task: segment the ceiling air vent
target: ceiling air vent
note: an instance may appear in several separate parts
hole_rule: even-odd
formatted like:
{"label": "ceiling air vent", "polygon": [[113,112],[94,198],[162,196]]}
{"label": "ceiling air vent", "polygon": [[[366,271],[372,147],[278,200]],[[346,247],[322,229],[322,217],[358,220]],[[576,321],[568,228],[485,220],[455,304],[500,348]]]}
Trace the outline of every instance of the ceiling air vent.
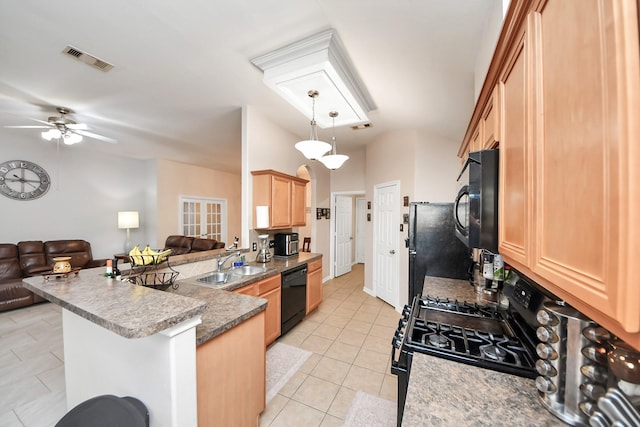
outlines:
{"label": "ceiling air vent", "polygon": [[373,126],[372,123],[362,123],[364,124],[355,125],[351,127],[353,131],[354,130],[358,130],[365,129],[369,128]]}
{"label": "ceiling air vent", "polygon": [[109,63],[91,55],[81,51],[73,46],[68,45],[62,52],[65,54],[89,65],[104,72],[111,70],[115,66]]}

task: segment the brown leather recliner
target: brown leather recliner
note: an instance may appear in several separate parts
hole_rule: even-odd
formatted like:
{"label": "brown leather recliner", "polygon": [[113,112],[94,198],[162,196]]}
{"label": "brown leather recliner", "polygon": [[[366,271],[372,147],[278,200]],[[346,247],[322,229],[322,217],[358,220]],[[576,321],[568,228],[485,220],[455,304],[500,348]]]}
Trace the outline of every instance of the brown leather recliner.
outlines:
{"label": "brown leather recliner", "polygon": [[24,274],[20,267],[19,255],[17,246],[13,244],[0,244],[0,311],[3,311],[24,306],[30,305],[34,303],[34,294],[22,286],[22,281]]}
{"label": "brown leather recliner", "polygon": [[17,244],[19,254],[20,266],[25,275],[32,276],[52,270],[52,265],[48,265],[44,248],[44,243],[41,241],[22,241]]}
{"label": "brown leather recliner", "polygon": [[206,251],[215,249],[216,245],[218,242],[214,239],[210,239],[194,238],[192,244],[191,248],[191,252]]}
{"label": "brown leather recliner", "polygon": [[56,241],[48,241],[44,243],[44,250],[48,265],[52,266],[56,263],[52,258],[67,256],[71,257],[70,263],[73,268],[92,268],[106,265],[106,259],[93,260],[90,242],[82,240],[58,240]]}
{"label": "brown leather recliner", "polygon": [[192,245],[194,238],[181,235],[172,235],[167,237],[164,250],[168,249],[172,249],[171,255],[178,255],[187,253],[191,252]]}

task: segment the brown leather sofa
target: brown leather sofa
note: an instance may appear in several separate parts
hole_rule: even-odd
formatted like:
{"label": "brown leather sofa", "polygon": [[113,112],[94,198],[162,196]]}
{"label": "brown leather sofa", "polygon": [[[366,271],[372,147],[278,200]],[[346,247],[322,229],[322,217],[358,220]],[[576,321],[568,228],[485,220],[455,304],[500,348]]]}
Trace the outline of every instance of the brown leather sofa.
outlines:
{"label": "brown leather sofa", "polygon": [[6,243],[0,244],[0,311],[4,311],[33,304],[39,302],[46,301],[22,286],[22,279],[52,270],[54,263],[53,258],[60,256],[71,256],[70,265],[74,268],[92,268],[106,265],[106,259],[93,259],[90,243],[83,240],[58,240],[45,242],[39,241],[24,241],[17,244]]}
{"label": "brown leather sofa", "polygon": [[180,235],[172,235],[167,237],[165,242],[165,246],[163,250],[170,249],[172,250],[171,255],[176,255],[216,249],[221,249],[225,247],[225,242],[219,242],[214,239],[207,239],[197,238]]}

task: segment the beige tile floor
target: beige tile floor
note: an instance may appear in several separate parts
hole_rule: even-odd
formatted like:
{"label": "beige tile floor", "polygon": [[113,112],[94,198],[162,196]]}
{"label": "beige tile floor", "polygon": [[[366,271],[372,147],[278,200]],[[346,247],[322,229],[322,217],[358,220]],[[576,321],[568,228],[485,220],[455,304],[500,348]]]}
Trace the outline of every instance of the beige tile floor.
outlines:
{"label": "beige tile floor", "polygon": [[390,374],[390,360],[391,342],[399,317],[391,306],[363,292],[364,277],[362,265],[354,265],[353,272],[324,283],[324,298],[322,304],[301,323],[278,341],[303,348],[313,352],[307,362],[268,405],[260,420],[260,426],[280,427],[285,426],[342,426],[356,392],[360,390],[395,402],[397,398],[397,385],[396,376]]}
{"label": "beige tile floor", "polygon": [[[399,315],[387,304],[363,292],[363,265],[354,265],[353,272],[324,283],[324,300],[320,307],[279,341],[313,351],[312,355],[306,363],[270,403],[260,418],[260,426],[341,426],[357,390],[361,390],[393,401],[397,398],[396,377],[390,374],[390,343]],[[55,304],[44,303],[0,314],[0,427],[50,427],[66,413],[64,383],[64,368],[60,308]]]}

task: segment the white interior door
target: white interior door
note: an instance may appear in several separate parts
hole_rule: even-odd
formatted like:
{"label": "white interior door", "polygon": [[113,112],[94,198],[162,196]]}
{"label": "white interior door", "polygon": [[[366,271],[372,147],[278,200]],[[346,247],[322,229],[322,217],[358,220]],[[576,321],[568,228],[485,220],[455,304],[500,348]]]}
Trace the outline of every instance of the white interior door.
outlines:
{"label": "white interior door", "polygon": [[365,263],[365,235],[366,213],[366,199],[362,197],[358,197],[356,200],[355,241],[355,259],[357,263]]}
{"label": "white interior door", "polygon": [[179,233],[186,236],[206,238],[225,242],[227,237],[227,202],[223,199],[214,199],[187,197],[180,197],[180,218]]}
{"label": "white interior door", "polygon": [[351,272],[352,258],[352,244],[353,240],[352,225],[353,220],[352,207],[352,197],[348,196],[336,196],[335,205],[335,224],[336,234],[335,241],[336,248],[335,252],[336,256],[335,261],[335,277]]}
{"label": "white interior door", "polygon": [[374,191],[373,232],[374,246],[374,256],[373,285],[376,296],[397,308],[399,289],[399,233],[398,229],[400,211],[399,202],[399,183],[388,183],[375,186]]}

